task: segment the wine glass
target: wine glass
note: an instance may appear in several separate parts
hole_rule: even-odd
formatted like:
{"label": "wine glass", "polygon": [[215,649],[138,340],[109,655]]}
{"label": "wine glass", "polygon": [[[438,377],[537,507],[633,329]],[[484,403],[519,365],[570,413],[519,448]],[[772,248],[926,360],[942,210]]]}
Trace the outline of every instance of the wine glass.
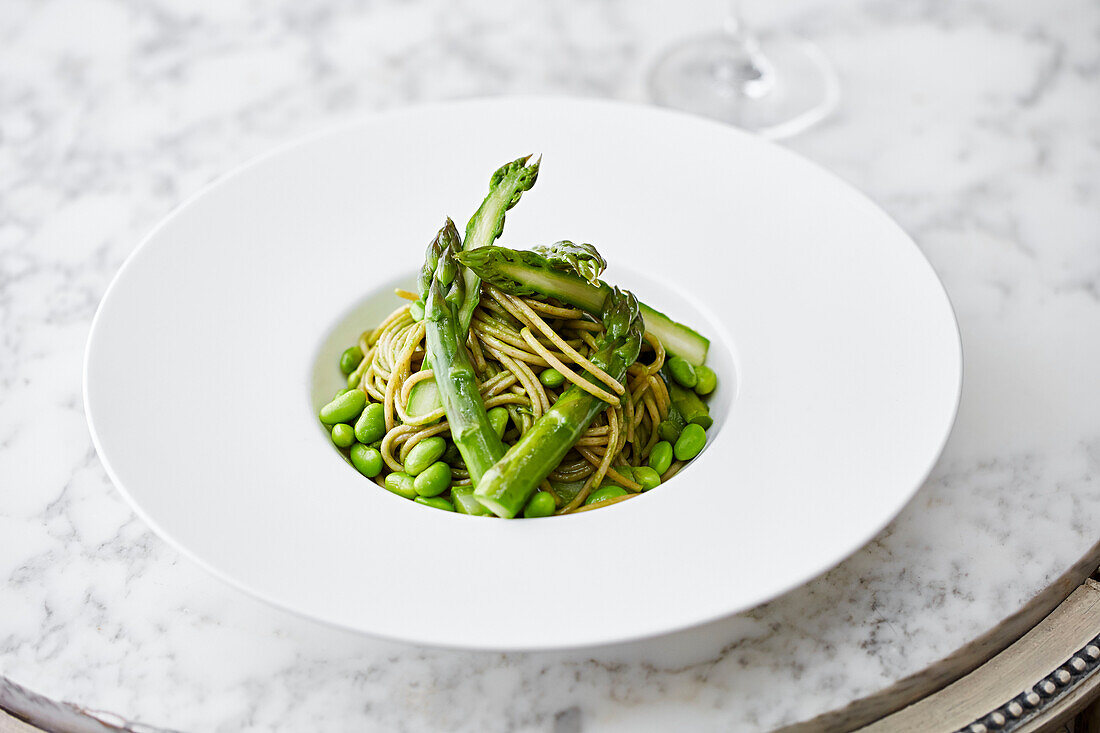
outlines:
{"label": "wine glass", "polygon": [[728,0],[725,20],[721,32],[686,39],[664,52],[651,71],[649,81],[651,95],[658,104],[714,118],[773,139],[784,138],[801,132],[825,118],[835,109],[839,100],[839,84],[833,67],[815,45],[795,37],[771,33],[756,34],[744,24],[740,0]]}

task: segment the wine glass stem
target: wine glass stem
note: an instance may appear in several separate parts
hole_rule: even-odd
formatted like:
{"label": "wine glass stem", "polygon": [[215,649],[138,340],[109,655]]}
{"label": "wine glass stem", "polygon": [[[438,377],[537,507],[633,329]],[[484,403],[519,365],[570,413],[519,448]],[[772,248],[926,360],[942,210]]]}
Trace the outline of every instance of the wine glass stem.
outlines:
{"label": "wine glass stem", "polygon": [[735,87],[734,92],[753,99],[762,97],[770,92],[774,85],[774,74],[771,66],[761,51],[756,34],[745,24],[743,17],[741,0],[727,0],[727,10],[724,22],[724,30],[738,49],[738,54],[723,63],[719,63],[714,70],[715,76],[723,83]]}
{"label": "wine glass stem", "polygon": [[724,25],[727,33],[736,38],[740,38],[747,29],[743,19],[742,6],[741,0],[728,0],[726,5],[727,9]]}

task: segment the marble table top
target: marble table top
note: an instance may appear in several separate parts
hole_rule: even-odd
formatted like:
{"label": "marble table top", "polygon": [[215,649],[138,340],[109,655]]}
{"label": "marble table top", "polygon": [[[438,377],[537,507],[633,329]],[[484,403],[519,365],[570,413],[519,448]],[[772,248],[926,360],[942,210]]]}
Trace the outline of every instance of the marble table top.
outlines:
{"label": "marble table top", "polygon": [[374,110],[447,97],[542,92],[644,100],[644,73],[662,47],[682,36],[713,27],[718,13],[713,4],[626,0],[397,0],[242,3],[184,0],[5,0],[0,18],[0,704],[47,707],[52,699],[109,719],[180,730],[625,731],[660,729],[759,731],[808,720],[866,699],[827,721],[855,720],[977,663],[1020,624],[1020,610],[1052,604],[1096,553],[1100,505],[1100,7],[1089,0],[929,3],[889,0],[802,3],[774,21],[820,43],[839,71],[844,97],[833,119],[787,144],[862,188],[901,222],[937,268],[957,308],[965,348],[965,385],[957,427],[933,475],[905,511],[871,543],[828,574],[760,608],[709,626],[645,642],[571,652],[527,654],[462,653],[399,645],[328,628],[271,608],[207,576],[153,535],[114,491],[90,443],[81,406],[81,359],[90,319],[112,275],[145,232],[178,203],[220,173],[276,144]]}

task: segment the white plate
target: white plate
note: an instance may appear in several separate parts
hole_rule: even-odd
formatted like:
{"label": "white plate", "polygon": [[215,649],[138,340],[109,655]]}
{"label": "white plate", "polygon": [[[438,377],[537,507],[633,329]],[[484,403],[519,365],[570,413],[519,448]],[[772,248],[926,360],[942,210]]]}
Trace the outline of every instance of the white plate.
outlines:
{"label": "white plate", "polygon": [[[754,606],[825,571],[866,542],[900,510],[927,475],[943,446],[956,412],[961,372],[959,336],[950,304],[936,275],[909,237],[875,205],[827,172],[771,144],[721,125],[662,110],[605,102],[553,99],[456,102],[384,114],[269,155],[211,186],[167,218],[134,252],[108,290],[92,327],[85,364],[85,404],[97,450],[115,483],[145,521],[181,551],[227,581],[277,605],[337,625],[395,639],[454,647],[506,649],[562,648],[627,640],[687,627]],[[509,214],[503,243],[521,246],[567,238],[595,243],[611,264],[605,277],[710,336],[720,383],[707,450],[674,480],[628,503],[569,517],[519,522],[476,518],[427,509],[377,488],[341,460],[315,416],[340,383],[335,355],[396,302],[386,289],[410,280],[445,214],[463,222],[484,196],[489,175],[499,164],[534,151],[545,155],[538,183]]]}

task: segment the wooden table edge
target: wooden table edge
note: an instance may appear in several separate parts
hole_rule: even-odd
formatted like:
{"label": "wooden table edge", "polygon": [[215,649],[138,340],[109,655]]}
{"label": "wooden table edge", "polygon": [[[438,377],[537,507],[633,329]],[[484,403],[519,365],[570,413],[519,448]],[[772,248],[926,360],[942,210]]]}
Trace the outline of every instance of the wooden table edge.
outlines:
{"label": "wooden table edge", "polygon": [[[1098,590],[1086,582],[1100,564],[1100,540],[1085,555],[1020,609],[1006,618],[991,630],[919,672],[869,696],[855,700],[843,707],[820,715],[810,720],[778,729],[775,733],[817,733],[821,731],[852,731],[867,728],[876,732],[910,729],[889,727],[905,721],[892,715],[906,708],[946,690],[955,683],[964,684],[999,655],[1023,653],[1026,647],[1016,645],[1043,624],[1057,624],[1066,617],[1056,612],[1080,589],[1087,587],[1091,593]],[[1065,654],[1056,664],[1066,661],[1081,647],[1068,648],[1074,637],[1067,634],[1062,640]],[[1009,702],[1006,698],[975,714],[974,719],[993,711],[995,705]],[[1036,681],[1055,671],[1054,667],[1038,671],[1034,676]],[[1044,700],[1044,708],[1049,711],[1055,700]],[[885,724],[888,719],[889,726],[874,728],[870,726],[877,722]],[[956,730],[932,726],[920,730]],[[1100,619],[1093,635],[1100,634]]]}

